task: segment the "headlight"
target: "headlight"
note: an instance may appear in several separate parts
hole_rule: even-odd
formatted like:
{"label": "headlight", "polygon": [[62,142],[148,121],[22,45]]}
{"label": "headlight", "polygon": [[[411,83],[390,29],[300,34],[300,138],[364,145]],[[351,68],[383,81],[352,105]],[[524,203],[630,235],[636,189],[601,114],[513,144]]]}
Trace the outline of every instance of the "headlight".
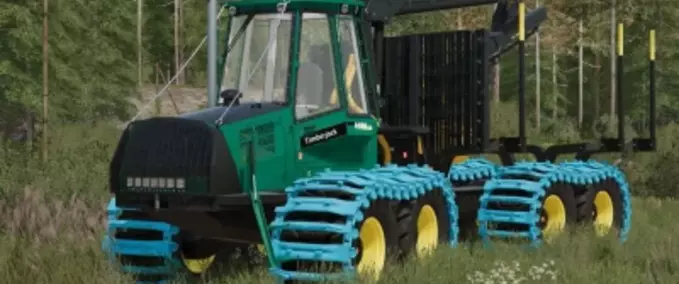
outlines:
{"label": "headlight", "polygon": [[157,189],[186,189],[186,178],[171,178],[149,177],[126,177],[126,184],[128,188],[134,188],[138,190],[143,189],[148,189],[152,190]]}
{"label": "headlight", "polygon": [[155,188],[159,187],[159,183],[158,178],[151,178],[150,181],[150,186],[151,188]]}

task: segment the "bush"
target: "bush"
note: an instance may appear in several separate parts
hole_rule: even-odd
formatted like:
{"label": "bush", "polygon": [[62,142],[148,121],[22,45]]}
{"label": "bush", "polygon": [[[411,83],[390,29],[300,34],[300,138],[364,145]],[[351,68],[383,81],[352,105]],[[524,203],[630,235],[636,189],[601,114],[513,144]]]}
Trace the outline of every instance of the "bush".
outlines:
{"label": "bush", "polygon": [[643,153],[636,153],[630,156],[629,160],[623,167],[632,185],[633,193],[639,196],[674,197],[679,197],[676,187],[679,182],[679,168],[676,167],[679,163],[679,137],[676,136],[679,130],[679,125],[675,124],[670,124],[659,129],[657,134],[658,138],[657,145],[657,152]]}
{"label": "bush", "polygon": [[108,165],[111,158],[121,132],[113,126],[105,124],[96,125],[80,125],[60,126],[52,129],[48,154],[48,163],[42,164],[39,151],[27,152],[22,145],[7,144],[0,148],[0,196],[12,199],[23,194],[26,188],[36,189],[50,199],[69,200],[76,197],[86,203],[99,202],[108,194]]}

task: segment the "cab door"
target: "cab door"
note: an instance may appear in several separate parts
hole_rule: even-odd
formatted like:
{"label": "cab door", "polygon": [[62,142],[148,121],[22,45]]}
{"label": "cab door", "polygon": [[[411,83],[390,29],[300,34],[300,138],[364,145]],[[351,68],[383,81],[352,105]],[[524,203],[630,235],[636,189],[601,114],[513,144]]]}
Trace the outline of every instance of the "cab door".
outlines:
{"label": "cab door", "polygon": [[337,140],[347,135],[347,113],[339,99],[344,90],[338,89],[337,75],[331,38],[330,21],[327,14],[304,13],[300,34],[299,65],[296,76],[296,91],[294,97],[295,106],[293,112],[295,122],[293,141],[296,153],[295,170],[297,176],[308,176],[317,171],[327,168],[336,168],[341,162],[335,154],[337,149]]}

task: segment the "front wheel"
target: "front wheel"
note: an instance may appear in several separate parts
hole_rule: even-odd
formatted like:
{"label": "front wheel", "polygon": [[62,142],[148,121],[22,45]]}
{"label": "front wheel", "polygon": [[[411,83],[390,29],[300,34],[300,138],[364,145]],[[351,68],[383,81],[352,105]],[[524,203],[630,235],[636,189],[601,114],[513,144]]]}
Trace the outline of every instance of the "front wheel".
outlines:
{"label": "front wheel", "polygon": [[192,277],[202,277],[208,274],[233,272],[236,265],[233,258],[234,254],[241,254],[238,258],[238,263],[245,263],[249,264],[253,253],[249,246],[245,244],[232,243],[214,239],[204,238],[187,238],[186,234],[180,242],[180,247],[177,253],[177,257],[181,262],[184,272]]}
{"label": "front wheel", "polygon": [[375,200],[364,213],[364,218],[358,227],[359,229],[359,238],[355,245],[358,253],[354,260],[358,273],[365,277],[376,281],[381,278],[384,268],[389,259],[396,256],[398,249],[399,230],[398,223],[392,211],[391,202],[386,200]]}
{"label": "front wheel", "polygon": [[201,275],[207,272],[214,264],[221,245],[218,241],[210,239],[203,239],[201,240],[188,240],[182,241],[179,255],[185,268],[190,274],[197,275]]}

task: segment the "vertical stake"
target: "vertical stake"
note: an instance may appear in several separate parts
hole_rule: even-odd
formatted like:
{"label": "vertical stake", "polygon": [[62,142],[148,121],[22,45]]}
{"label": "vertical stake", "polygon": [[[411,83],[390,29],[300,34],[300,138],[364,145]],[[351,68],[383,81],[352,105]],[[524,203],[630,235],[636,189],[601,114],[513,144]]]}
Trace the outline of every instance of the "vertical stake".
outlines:
{"label": "vertical stake", "polygon": [[523,0],[520,0],[519,5],[519,25],[518,29],[519,33],[519,103],[519,142],[522,153],[526,148],[526,137],[525,114],[525,4]]}
{"label": "vertical stake", "polygon": [[143,40],[142,36],[143,6],[143,0],[137,0],[137,47],[138,55],[137,53],[138,75],[138,93],[140,100],[143,98],[143,56]]}
{"label": "vertical stake", "polygon": [[617,100],[616,109],[617,107],[618,137],[618,142],[620,147],[624,149],[625,139],[625,115],[623,107],[624,107],[624,94],[622,86],[623,77],[624,69],[623,63],[624,49],[624,27],[622,23],[619,23],[617,30],[617,69],[616,78]]}
{"label": "vertical stake", "polygon": [[49,0],[44,0],[43,3],[43,117],[42,126],[43,130],[42,145],[42,159],[43,163],[47,163],[48,151],[48,108],[49,88],[48,82],[49,76],[48,72],[49,62],[49,52],[48,29],[48,20],[49,4]]}
{"label": "vertical stake", "polygon": [[650,97],[649,102],[650,106],[649,121],[649,131],[652,148],[655,149],[656,145],[656,87],[655,72],[656,50],[656,32],[653,28],[649,34],[649,85],[650,83],[649,92]]}

